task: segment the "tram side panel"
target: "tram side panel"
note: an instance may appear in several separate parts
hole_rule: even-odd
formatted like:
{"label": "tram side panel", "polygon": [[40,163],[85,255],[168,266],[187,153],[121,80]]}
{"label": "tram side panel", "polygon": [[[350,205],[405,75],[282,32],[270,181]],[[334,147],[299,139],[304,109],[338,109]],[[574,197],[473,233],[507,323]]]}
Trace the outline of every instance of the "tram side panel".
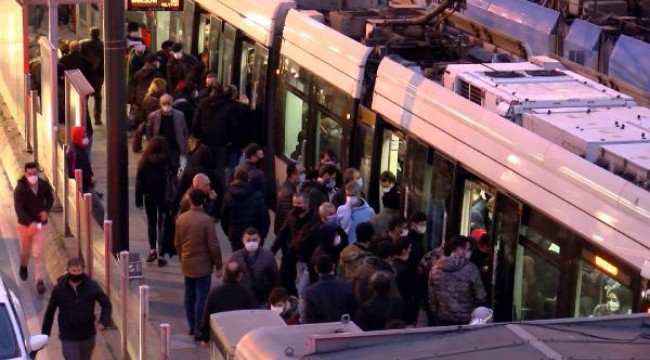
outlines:
{"label": "tram side panel", "polygon": [[0,93],[9,110],[9,114],[14,118],[19,125],[18,128],[24,137],[25,106],[24,53],[23,17],[22,8],[18,2],[14,0],[0,0],[0,12],[2,15],[2,21],[0,21],[0,48],[4,52],[0,58]]}

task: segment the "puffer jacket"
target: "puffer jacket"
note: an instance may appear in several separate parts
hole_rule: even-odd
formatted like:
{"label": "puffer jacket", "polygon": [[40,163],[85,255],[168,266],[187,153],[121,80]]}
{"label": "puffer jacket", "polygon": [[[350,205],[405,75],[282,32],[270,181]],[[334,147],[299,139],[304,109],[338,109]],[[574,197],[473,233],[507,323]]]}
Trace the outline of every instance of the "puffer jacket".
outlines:
{"label": "puffer jacket", "polygon": [[366,245],[357,242],[357,243],[349,245],[343,249],[340,255],[338,266],[337,277],[344,280],[351,281],[356,270],[362,265],[366,258],[371,257],[372,253],[368,249]]}
{"label": "puffer jacket", "polygon": [[437,319],[443,321],[463,323],[468,323],[471,318],[471,313],[475,307],[482,305],[486,299],[486,292],[478,270],[469,260],[463,257],[450,256],[440,258],[432,268],[429,277],[429,303],[431,311],[435,314]]}
{"label": "puffer jacket", "polygon": [[269,214],[262,194],[254,189],[251,184],[234,180],[225,196],[223,204],[222,215],[222,226],[224,231],[228,234],[229,240],[233,243],[241,244],[243,232],[247,227],[254,227],[259,230],[262,240],[266,237],[269,227]]}
{"label": "puffer jacket", "polygon": [[355,297],[358,303],[363,303],[371,299],[373,293],[371,289],[370,279],[375,272],[384,272],[390,278],[390,297],[400,297],[396,281],[396,273],[393,267],[386,261],[373,256],[365,259],[363,264],[357,269],[352,277],[351,283]]}
{"label": "puffer jacket", "polygon": [[243,277],[240,283],[252,291],[256,298],[257,304],[262,304],[266,303],[273,287],[279,284],[279,275],[277,263],[271,251],[263,248],[259,248],[252,258],[248,260],[253,260],[251,264],[247,264],[247,253],[245,249],[241,249],[234,252],[228,262],[234,261],[239,264],[239,268],[243,270]]}

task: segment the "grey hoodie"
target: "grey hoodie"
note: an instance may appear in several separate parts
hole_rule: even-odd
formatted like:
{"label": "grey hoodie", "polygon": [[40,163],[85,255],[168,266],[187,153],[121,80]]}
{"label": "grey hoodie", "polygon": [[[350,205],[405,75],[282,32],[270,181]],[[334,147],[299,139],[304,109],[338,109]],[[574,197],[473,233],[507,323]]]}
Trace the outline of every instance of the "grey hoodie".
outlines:
{"label": "grey hoodie", "polygon": [[482,305],[486,299],[486,292],[478,270],[469,260],[463,257],[453,256],[440,258],[432,268],[429,275],[429,303],[431,311],[436,315],[437,320],[464,323],[468,323],[471,318],[471,313],[475,307]]}

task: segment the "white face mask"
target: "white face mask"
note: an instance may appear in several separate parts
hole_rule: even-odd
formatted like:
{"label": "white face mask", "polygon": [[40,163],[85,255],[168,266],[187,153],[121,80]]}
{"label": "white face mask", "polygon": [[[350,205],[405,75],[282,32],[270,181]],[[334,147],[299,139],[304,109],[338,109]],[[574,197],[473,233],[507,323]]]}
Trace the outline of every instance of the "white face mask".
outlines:
{"label": "white face mask", "polygon": [[466,259],[470,259],[471,258],[471,254],[472,254],[471,250],[467,250],[469,251],[466,251],[465,256]]}
{"label": "white face mask", "polygon": [[85,146],[87,146],[90,142],[88,138],[86,137],[85,136],[82,140],[82,144]]}
{"label": "white face mask", "polygon": [[341,237],[338,235],[336,235],[334,239],[333,245],[335,246],[339,246],[341,243]]}
{"label": "white face mask", "polygon": [[247,251],[252,252],[257,251],[259,247],[259,243],[255,241],[251,241],[253,242],[245,242],[245,247]]}
{"label": "white face mask", "polygon": [[172,106],[170,105],[165,105],[161,107],[163,108],[162,109],[163,113],[168,114],[170,114],[172,111]]}
{"label": "white face mask", "polygon": [[29,184],[34,185],[38,183],[38,176],[36,175],[31,175],[26,177]]}
{"label": "white face mask", "polygon": [[181,59],[183,54],[181,53],[183,52],[172,52],[173,56],[176,60],[180,60]]}
{"label": "white face mask", "polygon": [[609,300],[608,302],[608,306],[611,311],[618,311],[620,308],[620,302],[617,300]]}
{"label": "white face mask", "polygon": [[406,229],[403,229],[400,235],[404,237],[408,235],[409,230],[405,228]]}
{"label": "white face mask", "polygon": [[306,174],[303,173],[299,175],[298,179],[298,183],[301,184],[305,182],[306,180]]}
{"label": "white face mask", "polygon": [[360,178],[356,180],[356,182],[361,188],[363,185],[363,178]]}
{"label": "white face mask", "polygon": [[383,194],[387,193],[391,190],[393,186],[385,186],[387,187],[382,187],[380,188],[382,193]]}
{"label": "white face mask", "polygon": [[270,310],[276,313],[281,314],[283,312],[285,307],[283,306],[275,307],[277,306],[271,305],[270,308]]}
{"label": "white face mask", "polygon": [[427,229],[426,225],[422,226],[417,226],[417,232],[420,234],[425,234]]}
{"label": "white face mask", "polygon": [[355,196],[347,196],[346,199],[346,203],[350,205],[355,205],[357,202],[357,197]]}

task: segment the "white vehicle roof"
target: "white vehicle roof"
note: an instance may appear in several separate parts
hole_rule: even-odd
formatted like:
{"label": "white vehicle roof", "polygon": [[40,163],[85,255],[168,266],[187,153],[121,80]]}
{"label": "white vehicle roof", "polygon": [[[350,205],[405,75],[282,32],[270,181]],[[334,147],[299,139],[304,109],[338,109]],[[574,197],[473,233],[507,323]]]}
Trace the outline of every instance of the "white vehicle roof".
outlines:
{"label": "white vehicle roof", "polygon": [[635,176],[635,181],[648,184],[650,180],[650,145],[646,143],[632,143],[630,144],[622,144],[606,145],[602,146],[602,160],[609,166],[612,171],[622,171]]}
{"label": "white vehicle roof", "polygon": [[512,104],[519,104],[515,112],[519,113],[536,108],[571,107],[602,106],[627,106],[634,105],[633,99],[629,96],[606,87],[586,78],[567,70],[545,70],[541,67],[530,63],[505,63],[501,64],[493,63],[494,64],[467,65],[463,64],[447,66],[448,71],[452,74],[456,74],[455,80],[461,80],[485,91],[493,94],[501,101]]}
{"label": "white vehicle roof", "polygon": [[274,35],[280,33],[288,10],[297,6],[293,0],[266,0],[262,1],[248,0],[196,0],[203,8],[233,25],[244,32],[252,38],[268,47],[273,45]]}
{"label": "white vehicle roof", "polygon": [[290,10],[287,17],[283,34],[283,43],[281,49],[281,53],[313,73],[330,82],[357,100],[361,95],[362,83],[366,61],[373,48],[367,47],[327,26],[296,10]]}
{"label": "white vehicle roof", "polygon": [[384,58],[379,66],[372,108],[397,126],[406,129],[474,171],[483,178],[537,208],[597,245],[626,260],[637,269],[641,269],[646,259],[650,257],[650,246],[646,237],[650,230],[650,193],[538,136],[467,100],[391,60]]}

